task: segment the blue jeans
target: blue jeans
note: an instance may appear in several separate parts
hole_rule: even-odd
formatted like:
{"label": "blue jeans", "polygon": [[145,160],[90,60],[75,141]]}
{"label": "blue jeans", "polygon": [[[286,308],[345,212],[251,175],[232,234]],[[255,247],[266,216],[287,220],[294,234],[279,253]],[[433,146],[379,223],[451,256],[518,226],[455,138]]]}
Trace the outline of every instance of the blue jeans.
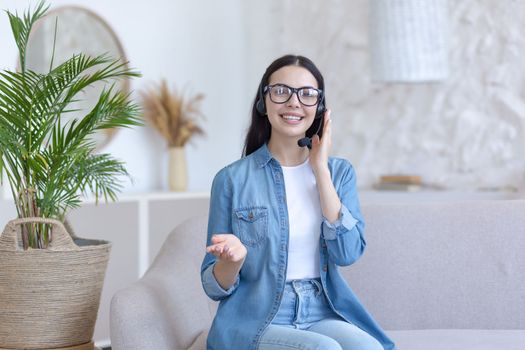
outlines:
{"label": "blue jeans", "polygon": [[258,350],[290,350],[294,349],[311,350],[317,349],[322,350],[384,350],[381,344],[374,338],[364,331],[340,318],[330,307],[324,293],[319,279],[308,279],[306,280],[297,280],[286,283],[280,307],[272,323],[262,335],[259,343]]}

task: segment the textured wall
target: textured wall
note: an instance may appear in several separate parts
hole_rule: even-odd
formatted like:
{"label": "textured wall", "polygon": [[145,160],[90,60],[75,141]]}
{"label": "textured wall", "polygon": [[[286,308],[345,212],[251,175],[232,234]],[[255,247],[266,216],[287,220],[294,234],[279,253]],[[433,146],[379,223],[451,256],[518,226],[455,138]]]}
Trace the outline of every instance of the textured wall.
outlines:
{"label": "textured wall", "polygon": [[450,78],[440,84],[388,85],[371,83],[368,44],[368,4],[366,0],[341,1],[335,0],[306,2],[295,0],[282,1],[272,1],[268,8],[267,36],[272,37],[273,53],[295,52],[309,56],[321,67],[327,81],[327,101],[333,110],[334,128],[334,153],[350,159],[358,169],[360,186],[368,187],[383,173],[406,173],[422,175],[427,182],[455,189],[513,188],[522,185],[525,168],[525,69],[523,55],[525,51],[525,36],[519,32],[525,20],[525,2],[517,1],[477,0],[449,1],[450,55]]}

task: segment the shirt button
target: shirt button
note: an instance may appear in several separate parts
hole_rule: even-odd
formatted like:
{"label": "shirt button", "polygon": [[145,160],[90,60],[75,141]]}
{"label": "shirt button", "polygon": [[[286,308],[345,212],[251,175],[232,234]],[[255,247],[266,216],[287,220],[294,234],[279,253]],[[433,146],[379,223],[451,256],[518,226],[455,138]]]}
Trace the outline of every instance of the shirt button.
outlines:
{"label": "shirt button", "polygon": [[323,265],[322,269],[325,273],[327,270],[327,265],[325,265],[327,264]]}

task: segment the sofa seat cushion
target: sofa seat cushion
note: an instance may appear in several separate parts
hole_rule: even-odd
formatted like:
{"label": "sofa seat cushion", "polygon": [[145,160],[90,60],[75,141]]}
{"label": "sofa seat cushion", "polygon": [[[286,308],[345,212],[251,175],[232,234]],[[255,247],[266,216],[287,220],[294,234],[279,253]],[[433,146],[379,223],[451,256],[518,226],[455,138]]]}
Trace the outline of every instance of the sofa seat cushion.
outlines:
{"label": "sofa seat cushion", "polygon": [[525,349],[525,330],[479,330],[439,329],[434,330],[414,330],[388,331],[387,333],[395,342],[399,350],[501,350],[521,350]]}
{"label": "sofa seat cushion", "polygon": [[[418,330],[388,331],[387,334],[395,341],[396,345],[399,350],[521,350],[525,349],[525,330],[467,330],[445,329],[443,330]],[[207,331],[200,334],[188,350],[205,350]]]}

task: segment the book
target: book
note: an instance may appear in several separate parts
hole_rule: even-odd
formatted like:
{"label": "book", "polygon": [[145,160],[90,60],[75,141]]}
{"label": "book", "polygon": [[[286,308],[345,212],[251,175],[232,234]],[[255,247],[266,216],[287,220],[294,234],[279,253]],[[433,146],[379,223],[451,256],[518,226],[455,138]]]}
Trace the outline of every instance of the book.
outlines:
{"label": "book", "polygon": [[374,189],[382,191],[401,191],[412,192],[421,190],[424,187],[420,184],[414,184],[394,183],[378,183],[373,185]]}
{"label": "book", "polygon": [[414,175],[399,175],[393,174],[391,175],[384,175],[380,176],[380,180],[379,183],[384,184],[382,183],[395,184],[411,184],[420,185],[422,184],[422,180],[420,176]]}

